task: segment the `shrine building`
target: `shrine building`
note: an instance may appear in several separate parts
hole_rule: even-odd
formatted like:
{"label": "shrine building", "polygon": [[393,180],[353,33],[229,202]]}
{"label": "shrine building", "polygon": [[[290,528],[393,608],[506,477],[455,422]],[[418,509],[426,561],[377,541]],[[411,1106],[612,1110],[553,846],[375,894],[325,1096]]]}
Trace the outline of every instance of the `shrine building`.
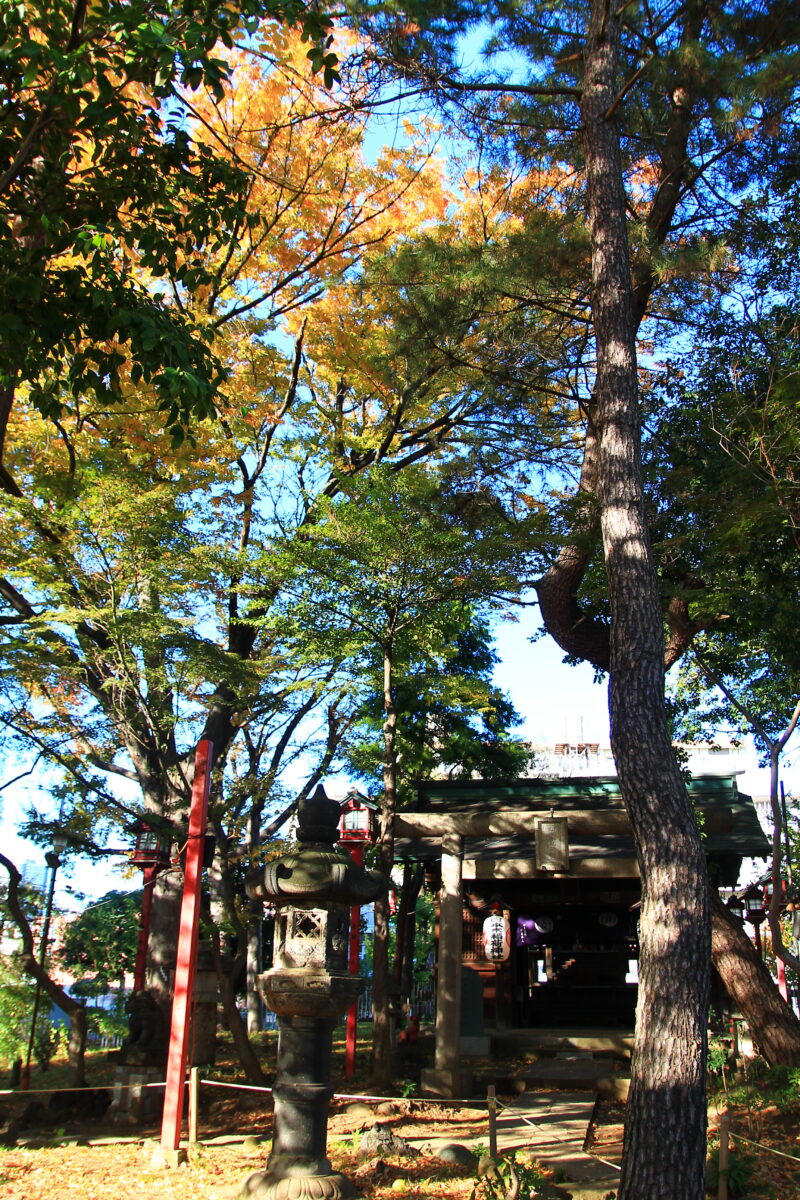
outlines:
{"label": "shrine building", "polygon": [[[493,1033],[512,1030],[573,1029],[632,1031],[638,990],[638,949],[639,875],[631,828],[615,776],[552,779],[426,781],[418,785],[416,810],[400,812],[395,819],[395,859],[421,862],[439,886],[435,1069],[426,1073],[428,1090],[455,1097],[463,1090],[462,1065],[470,1053],[488,1053]],[[700,775],[690,781],[690,794],[698,813],[711,875],[717,886],[735,886],[743,859],[768,856],[771,850],[750,797],[738,792],[735,775]]]}

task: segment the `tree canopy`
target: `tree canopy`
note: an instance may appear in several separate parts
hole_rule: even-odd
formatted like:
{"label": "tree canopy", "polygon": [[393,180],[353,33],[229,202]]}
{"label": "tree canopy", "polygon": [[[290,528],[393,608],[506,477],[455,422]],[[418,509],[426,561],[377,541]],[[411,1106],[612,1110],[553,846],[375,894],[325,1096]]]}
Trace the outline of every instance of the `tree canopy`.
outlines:
{"label": "tree canopy", "polygon": [[114,890],[105,894],[66,924],[60,951],[60,960],[67,969],[82,979],[88,977],[99,991],[106,992],[114,985],[122,985],[125,975],[134,970],[138,940],[138,917],[141,907],[142,893]]}
{"label": "tree canopy", "polygon": [[[466,738],[504,754],[508,709],[487,685],[487,614],[495,597],[536,589],[545,626],[565,651],[610,673],[613,744],[643,871],[643,1007],[623,1193],[691,1195],[702,1174],[702,1086],[708,920],[702,849],[669,738],[663,672],[703,633],[706,652],[734,660],[774,614],[774,650],[796,611],[796,228],[798,17],[789,3],[581,5],[444,3],[350,4],[331,47],[326,23],[305,19],[322,71],[339,58],[340,83],[309,78],[300,9],[228,8],[201,41],[195,10],[123,7],[126,36],[143,43],[142,72],[111,37],[116,7],[13,18],[29,49],[6,77],[24,120],[7,150],[10,233],[0,247],[11,279],[30,266],[3,334],[8,480],[0,612],[7,737],[60,765],[76,782],[75,836],[126,807],[104,779],[135,782],[149,811],[183,821],[194,741],[203,733],[218,751],[212,812],[220,863],[231,865],[243,836],[251,850],[297,796],[346,755],[365,772],[379,721],[387,812],[396,800],[404,707],[409,751],[467,768]],[[429,106],[396,149],[370,154],[367,106],[389,104],[389,88]],[[692,1096],[665,1139],[671,1086],[679,1076]],[[486,53],[464,67],[469,39],[486,36]],[[153,409],[163,412],[173,442],[154,431]],[[91,107],[109,102],[90,139]]]}

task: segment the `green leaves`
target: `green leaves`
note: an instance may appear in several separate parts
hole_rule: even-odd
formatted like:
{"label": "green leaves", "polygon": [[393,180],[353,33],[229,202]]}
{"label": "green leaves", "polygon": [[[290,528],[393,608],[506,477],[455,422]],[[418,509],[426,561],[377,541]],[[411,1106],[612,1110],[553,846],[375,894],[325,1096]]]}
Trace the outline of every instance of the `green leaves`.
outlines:
{"label": "green leaves", "polygon": [[[312,45],[309,54],[329,78],[333,70],[328,19],[299,1],[244,0],[232,5],[106,0],[76,9],[66,0],[3,6],[0,19],[0,280],[5,302],[0,318],[0,388],[28,385],[33,402],[49,418],[59,413],[58,393],[93,393],[103,402],[115,401],[122,375],[115,348],[104,354],[109,339],[122,347],[138,382],[148,381],[165,400],[172,436],[193,417],[210,417],[224,371],[179,301],[180,288],[196,291],[210,281],[201,257],[202,249],[238,221],[248,178],[240,167],[191,139],[180,88],[207,88],[221,100],[231,67],[216,51],[219,43],[230,47],[242,21],[251,29],[264,18],[300,24]],[[83,369],[74,360],[87,342],[93,349],[97,368]],[[173,303],[152,281],[165,278],[176,295]]]}
{"label": "green leaves", "polygon": [[142,898],[142,892],[124,892],[115,890],[107,893],[78,916],[65,925],[60,958],[63,965],[80,977],[92,976],[105,991],[112,984],[120,983],[126,974],[132,971],[135,964],[138,938],[139,916]]}
{"label": "green leaves", "polygon": [[480,498],[446,494],[435,476],[413,467],[398,473],[386,468],[372,470],[367,478],[342,480],[342,495],[320,507],[315,521],[293,538],[271,549],[263,566],[282,582],[280,597],[270,612],[267,625],[294,643],[296,655],[329,656],[351,672],[355,689],[363,695],[363,735],[353,745],[350,758],[357,771],[372,775],[380,758],[376,745],[380,735],[388,687],[399,715],[399,745],[416,747],[407,767],[425,769],[443,758],[464,771],[479,760],[491,774],[494,753],[500,773],[512,773],[523,764],[504,734],[514,717],[513,710],[489,682],[492,660],[488,627],[482,617],[505,595],[515,592],[528,549],[494,505],[480,505]]}

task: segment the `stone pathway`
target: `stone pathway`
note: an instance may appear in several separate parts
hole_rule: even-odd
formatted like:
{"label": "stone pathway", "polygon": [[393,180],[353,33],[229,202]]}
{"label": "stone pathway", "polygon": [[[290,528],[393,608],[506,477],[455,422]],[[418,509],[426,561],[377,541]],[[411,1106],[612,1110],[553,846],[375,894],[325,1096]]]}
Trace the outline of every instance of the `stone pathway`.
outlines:
{"label": "stone pathway", "polygon": [[[596,1093],[583,1091],[557,1092],[525,1092],[506,1105],[498,1100],[497,1137],[499,1155],[515,1150],[529,1150],[541,1163],[566,1176],[565,1188],[577,1200],[594,1200],[617,1188],[619,1172],[583,1151],[596,1102]],[[459,1139],[408,1138],[412,1146],[434,1153]],[[488,1146],[488,1122],[485,1131],[473,1141],[485,1150]],[[467,1146],[474,1149],[473,1142],[465,1140]]]}
{"label": "stone pathway", "polygon": [[613,1166],[604,1164],[583,1150],[597,1098],[591,1092],[546,1092],[525,1092],[508,1105],[498,1105],[497,1131],[499,1153],[523,1149],[531,1151],[539,1161],[557,1171],[561,1170],[570,1181],[589,1184],[594,1188],[610,1190],[616,1186],[620,1176]]}

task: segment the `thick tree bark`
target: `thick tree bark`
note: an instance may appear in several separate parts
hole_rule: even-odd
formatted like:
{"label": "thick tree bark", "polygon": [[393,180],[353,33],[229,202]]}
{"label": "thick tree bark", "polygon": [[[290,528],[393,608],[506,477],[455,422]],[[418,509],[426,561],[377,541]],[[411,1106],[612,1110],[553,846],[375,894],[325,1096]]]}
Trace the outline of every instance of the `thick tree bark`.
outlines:
{"label": "thick tree bark", "polygon": [[[597,432],[589,414],[579,490],[585,502],[569,539],[537,587],[544,626],[565,652],[587,660],[608,671],[608,627],[585,614],[578,597],[580,586],[591,562],[598,535],[598,522],[591,502],[597,491]],[[704,0],[689,0],[683,7],[680,47],[683,53],[675,53],[671,65],[674,72],[669,84],[670,113],[658,163],[658,182],[649,211],[642,219],[644,239],[653,249],[661,246],[667,238],[692,166],[688,145],[694,122],[694,108],[698,85],[695,54],[690,50],[700,37],[708,9]],[[692,622],[686,602],[672,599],[666,613],[671,632],[665,651],[665,665],[670,667],[689,646],[695,634],[709,622]],[[636,331],[643,321],[657,281],[653,256],[642,255],[632,272],[632,316]]]}
{"label": "thick tree bark", "polygon": [[158,875],[154,888],[154,895],[147,955],[147,988],[157,1000],[168,1022],[171,1016],[171,978],[176,964],[183,877],[177,867],[169,867]]}
{"label": "thick tree bark", "polygon": [[592,308],[597,356],[594,421],[598,434],[597,491],[611,610],[609,699],[612,743],[622,793],[633,827],[642,882],[640,986],[636,1038],[619,1196],[621,1200],[700,1200],[703,1194],[706,1146],[705,1075],[706,1030],[710,968],[710,937],[705,859],[691,806],[671,744],[664,703],[663,630],[658,581],[644,516],[635,334],[627,243],[626,208],[617,129],[608,115],[616,95],[616,56],[622,10],[603,0],[593,0],[581,101],[592,252]]}
{"label": "thick tree bark", "polygon": [[735,1008],[744,1016],[758,1050],[771,1065],[780,1064],[800,1067],[800,1023],[792,1010],[780,995],[767,969],[739,921],[722,902],[716,890],[711,888],[712,939],[712,960]]}

